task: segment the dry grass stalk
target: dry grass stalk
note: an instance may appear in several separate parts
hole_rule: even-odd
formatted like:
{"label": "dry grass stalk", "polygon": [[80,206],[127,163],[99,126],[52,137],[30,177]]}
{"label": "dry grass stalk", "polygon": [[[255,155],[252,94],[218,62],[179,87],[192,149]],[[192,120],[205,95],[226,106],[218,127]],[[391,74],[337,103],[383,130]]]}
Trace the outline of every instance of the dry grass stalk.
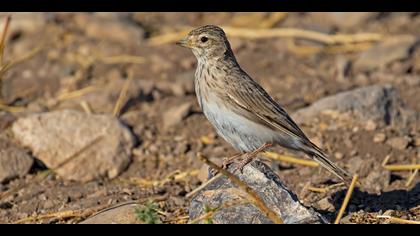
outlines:
{"label": "dry grass stalk", "polygon": [[23,111],[24,109],[23,107],[9,106],[5,105],[0,103],[0,110],[6,111],[12,113],[18,113]]}
{"label": "dry grass stalk", "polygon": [[312,167],[318,167],[319,165],[317,162],[309,160],[305,160],[298,158],[297,158],[290,156],[282,155],[272,152],[265,152],[264,155],[265,156],[269,158],[274,160],[286,162],[294,164]]}
{"label": "dry grass stalk", "polygon": [[1,66],[0,71],[0,78],[10,69],[15,66],[24,62],[30,59],[43,50],[45,46],[45,44],[41,44],[41,45],[35,48],[26,54],[14,60],[8,62]]}
{"label": "dry grass stalk", "polygon": [[130,70],[128,73],[128,77],[125,81],[120,93],[117,101],[114,108],[113,112],[113,116],[115,117],[119,117],[123,106],[127,99],[128,92],[130,84],[133,79],[133,72]]}
{"label": "dry grass stalk", "polygon": [[288,41],[287,46],[289,50],[297,54],[305,55],[309,55],[319,53],[335,54],[342,53],[348,53],[362,51],[366,50],[373,46],[374,45],[370,42],[364,42],[352,44],[334,45],[327,45],[323,47],[296,45],[295,41],[292,39]]}
{"label": "dry grass stalk", "polygon": [[420,168],[420,164],[412,164],[402,165],[404,164],[398,165],[388,165],[389,160],[391,157],[391,155],[387,155],[381,165],[382,165],[382,167],[390,171],[412,171],[419,170]]}
{"label": "dry grass stalk", "polygon": [[173,172],[164,177],[162,180],[150,180],[138,178],[130,178],[129,182],[138,185],[142,187],[161,187],[170,182],[175,181],[180,181],[184,180],[189,177],[193,176],[197,176],[199,172],[199,170],[194,170],[182,172],[179,170],[177,170]]}
{"label": "dry grass stalk", "polygon": [[82,88],[82,89],[70,92],[66,92],[59,95],[57,98],[58,101],[62,101],[71,99],[75,98],[80,97],[86,94],[99,90],[100,88],[96,86],[87,86],[89,87]]}
{"label": "dry grass stalk", "polygon": [[13,224],[20,224],[28,222],[32,222],[46,219],[50,219],[63,220],[71,218],[85,218],[89,216],[94,214],[99,210],[103,208],[103,206],[99,206],[101,207],[95,207],[86,209],[78,210],[71,210],[59,212],[50,213],[42,215],[34,216],[32,216],[15,221]]}
{"label": "dry grass stalk", "polygon": [[390,171],[404,171],[419,170],[420,168],[420,164],[408,164],[406,165],[388,165],[382,166],[386,169]]}
{"label": "dry grass stalk", "polygon": [[334,223],[335,224],[339,224],[344,213],[345,209],[346,209],[349,202],[354,189],[356,185],[358,178],[358,174],[354,175],[351,183],[347,192],[344,200],[338,214]]}
{"label": "dry grass stalk", "polygon": [[[374,42],[382,39],[384,35],[373,33],[344,34],[331,35],[307,30],[292,28],[259,29],[249,28],[241,28],[226,26],[222,26],[228,36],[237,37],[256,39],[269,38],[298,38],[311,40],[323,43],[327,45],[350,44],[365,42]],[[175,42],[185,36],[192,28],[190,27],[185,27],[179,31],[165,34],[153,37],[149,40],[149,45],[158,45]]]}
{"label": "dry grass stalk", "polygon": [[416,170],[413,170],[415,171],[411,174],[406,183],[405,186],[408,187],[411,185],[419,171],[417,168]]}
{"label": "dry grass stalk", "polygon": [[384,159],[382,163],[381,162],[382,167],[386,166],[389,161],[389,160],[391,157],[391,155],[387,155]]}
{"label": "dry grass stalk", "polygon": [[199,192],[208,186],[213,183],[218,179],[223,176],[222,174],[218,173],[218,174],[204,183],[202,184],[198,187],[186,195],[186,198],[190,198],[194,196]]}
{"label": "dry grass stalk", "polygon": [[387,219],[386,222],[386,223],[393,224],[420,224],[420,221],[407,220],[394,217],[390,216],[382,215],[380,215],[376,217],[378,218]]}
{"label": "dry grass stalk", "polygon": [[7,16],[2,33],[0,41],[0,66],[3,65],[3,58],[4,54],[5,42],[9,27],[11,19],[11,16]]}
{"label": "dry grass stalk", "polygon": [[340,187],[345,185],[345,183],[341,182],[343,183],[340,183],[328,186],[323,188],[313,187],[307,187],[307,191],[308,190],[313,192],[324,193],[328,192],[335,188]]}
{"label": "dry grass stalk", "polygon": [[272,221],[276,224],[283,224],[283,222],[281,218],[273,211],[264,204],[264,203],[255,191],[245,183],[242,181],[236,176],[232,174],[226,170],[220,167],[211,161],[200,153],[198,153],[198,157],[209,166],[224,175],[228,178],[236,185],[241,189],[246,192],[250,202],[251,202],[257,207]]}
{"label": "dry grass stalk", "polygon": [[86,114],[92,114],[92,110],[88,102],[84,100],[80,102],[81,107],[82,107]]}

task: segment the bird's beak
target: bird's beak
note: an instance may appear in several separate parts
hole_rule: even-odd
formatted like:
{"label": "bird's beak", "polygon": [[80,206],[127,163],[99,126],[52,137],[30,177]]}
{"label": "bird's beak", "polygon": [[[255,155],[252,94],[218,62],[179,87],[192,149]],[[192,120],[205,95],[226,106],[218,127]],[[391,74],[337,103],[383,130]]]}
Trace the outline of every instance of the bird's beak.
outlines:
{"label": "bird's beak", "polygon": [[177,42],[176,41],[176,45],[183,46],[181,47],[191,48],[191,46],[188,39],[187,38],[183,38],[185,39],[182,39]]}

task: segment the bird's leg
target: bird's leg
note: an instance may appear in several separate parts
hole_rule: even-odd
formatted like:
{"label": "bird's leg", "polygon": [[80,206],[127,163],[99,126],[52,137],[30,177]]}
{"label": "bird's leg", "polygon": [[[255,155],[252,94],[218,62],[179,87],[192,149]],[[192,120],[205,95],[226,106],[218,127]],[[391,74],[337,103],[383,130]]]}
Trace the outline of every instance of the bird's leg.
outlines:
{"label": "bird's leg", "polygon": [[244,156],[244,160],[242,160],[239,164],[239,166],[235,169],[234,173],[235,172],[238,170],[240,170],[241,173],[243,173],[243,168],[253,160],[257,155],[273,145],[273,143],[266,143],[257,149],[251,152],[245,154]]}
{"label": "bird's leg", "polygon": [[[241,153],[237,154],[233,156],[223,158],[222,167],[223,169],[227,169],[229,165],[233,163],[235,160],[243,155],[244,154]],[[219,172],[214,169],[210,169],[209,172],[209,177],[214,176]]]}

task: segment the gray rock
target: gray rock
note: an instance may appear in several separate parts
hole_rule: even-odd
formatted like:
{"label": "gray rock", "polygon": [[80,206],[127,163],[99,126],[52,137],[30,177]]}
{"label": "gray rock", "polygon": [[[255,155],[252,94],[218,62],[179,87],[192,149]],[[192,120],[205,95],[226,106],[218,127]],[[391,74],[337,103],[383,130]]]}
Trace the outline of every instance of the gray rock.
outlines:
{"label": "gray rock", "polygon": [[400,36],[390,37],[377,45],[366,51],[361,54],[358,59],[354,62],[353,67],[355,71],[368,71],[373,70],[378,68],[382,68],[392,62],[405,59],[409,57],[413,49],[416,45],[419,40],[415,36],[409,35],[404,35]]}
{"label": "gray rock", "polygon": [[408,137],[393,137],[395,138],[390,138],[387,142],[387,144],[396,149],[401,150],[405,150],[412,140]]}
{"label": "gray rock", "polygon": [[0,183],[14,178],[21,177],[27,174],[30,170],[34,162],[33,158],[28,155],[23,149],[12,143],[6,140],[0,139]]}
{"label": "gray rock", "polygon": [[141,223],[137,219],[135,213],[135,209],[141,206],[141,205],[133,203],[131,204],[126,204],[109,209],[99,213],[99,214],[93,216],[80,223],[81,224],[137,224]]}
{"label": "gray rock", "polygon": [[35,156],[42,161],[64,179],[82,181],[83,182],[105,177],[113,178],[119,175],[129,164],[131,160],[131,151],[134,145],[134,139],[130,131],[115,118],[107,115],[89,115],[82,112],[70,110],[63,110],[47,113],[43,113],[31,115],[27,117],[18,119],[12,126],[12,131],[15,138],[23,145],[30,148]]}
{"label": "gray rock", "polygon": [[179,106],[176,106],[166,111],[163,115],[163,121],[164,129],[167,129],[178,124],[184,119],[191,113],[192,105],[189,101]]}
{"label": "gray rock", "polygon": [[334,111],[336,114],[341,115],[347,113],[353,114],[356,122],[366,123],[368,121],[377,123],[378,125],[389,124],[394,121],[394,118],[398,117],[402,108],[401,102],[396,93],[395,89],[390,85],[374,85],[343,92],[323,98],[317,101],[310,106],[297,111],[292,115],[296,121],[295,122],[309,124],[312,120],[312,119],[327,111]]}
{"label": "gray rock", "polygon": [[[246,201],[246,193],[233,185],[228,179],[223,176],[208,186],[193,198],[189,209],[190,219],[192,221],[204,214],[206,208],[215,209],[219,208],[214,214],[211,220],[216,224],[239,224],[272,223],[256,206]],[[326,223],[326,220],[312,209],[309,209],[302,205],[294,194],[284,186],[277,175],[266,165],[258,161],[256,161],[251,164],[246,166],[243,171],[243,174],[239,174],[238,177],[256,191],[265,204],[282,218],[285,224],[314,223]],[[235,166],[234,164],[228,168],[232,171]]]}

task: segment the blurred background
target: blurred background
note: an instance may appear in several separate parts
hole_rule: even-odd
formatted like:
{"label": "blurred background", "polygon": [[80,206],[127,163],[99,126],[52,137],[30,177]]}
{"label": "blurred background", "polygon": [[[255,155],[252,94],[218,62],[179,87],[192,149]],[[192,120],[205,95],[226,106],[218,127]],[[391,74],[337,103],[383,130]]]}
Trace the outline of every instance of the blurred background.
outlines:
{"label": "blurred background", "polygon": [[[370,223],[384,223],[377,215],[386,214],[406,219],[420,220],[420,178],[414,165],[420,162],[419,114],[420,110],[420,50],[418,46],[420,31],[420,17],[418,13],[282,13],[0,13],[1,58],[0,65],[0,223],[78,223],[102,209],[129,201],[154,201],[160,223],[184,223],[188,221],[189,201],[185,196],[207,179],[207,169],[196,156],[200,151],[219,164],[222,157],[235,154],[234,150],[218,136],[202,114],[196,101],[193,84],[196,61],[191,52],[174,44],[194,27],[210,24],[223,26],[240,65],[270,93],[296,120],[311,139],[329,153],[332,159],[351,172],[359,174],[361,186],[353,195],[345,222]],[[279,147],[265,159],[289,188],[295,192],[303,203],[334,217],[345,195],[343,186],[329,187],[339,181],[321,168],[291,163],[282,159],[283,155],[304,158],[299,154],[286,152]],[[406,165],[402,172],[392,167],[397,165]]]}

